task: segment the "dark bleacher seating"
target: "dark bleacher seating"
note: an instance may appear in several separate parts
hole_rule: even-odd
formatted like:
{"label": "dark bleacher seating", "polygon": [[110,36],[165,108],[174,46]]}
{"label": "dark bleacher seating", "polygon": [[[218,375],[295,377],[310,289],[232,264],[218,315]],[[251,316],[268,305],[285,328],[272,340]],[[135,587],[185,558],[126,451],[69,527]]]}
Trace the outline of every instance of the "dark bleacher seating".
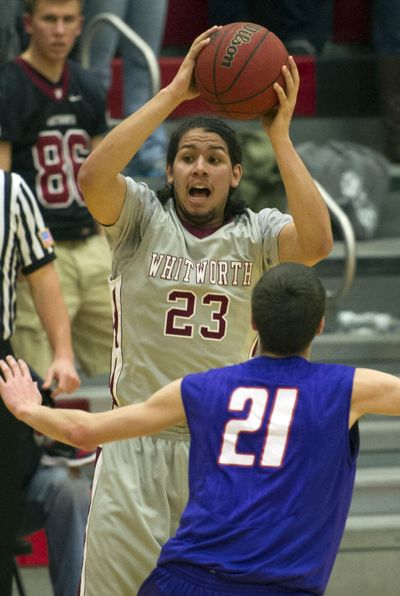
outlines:
{"label": "dark bleacher seating", "polygon": [[370,40],[371,30],[371,22],[372,0],[335,0],[334,5],[332,40],[337,43],[347,43],[368,44]]}
{"label": "dark bleacher seating", "polygon": [[[323,116],[374,115],[378,114],[378,104],[375,80],[375,62],[373,52],[363,54],[361,59],[357,53],[339,57],[329,55],[325,57],[300,56],[296,58],[300,70],[301,84],[295,115],[303,117]],[[193,39],[207,28],[207,0],[193,0],[189,3],[178,0],[170,0],[162,49],[159,61],[162,86],[168,84],[178,69],[182,59]],[[347,44],[357,46],[368,46],[370,35],[370,22],[371,0],[335,0],[332,39],[334,44]],[[109,112],[112,119],[122,118],[122,67],[120,57],[113,60],[113,80],[108,103]],[[180,106],[170,117],[177,118],[196,113],[207,112],[207,107],[201,99],[195,99]]]}
{"label": "dark bleacher seating", "polygon": [[[310,56],[300,56],[296,58],[299,69],[301,78],[301,85],[296,110],[296,115],[301,116],[312,116],[316,114],[316,64],[314,58]],[[113,81],[109,96],[108,106],[111,119],[118,119],[122,117],[122,63],[120,58],[113,59]],[[182,56],[161,56],[159,60],[162,87],[170,82],[176,73],[182,61]],[[206,104],[200,98],[196,98],[179,106],[171,115],[172,118],[177,118],[197,113],[203,113],[208,111]]]}
{"label": "dark bleacher seating", "polygon": [[207,15],[207,0],[192,0],[188,1],[176,0],[169,0],[168,11],[164,37],[163,43],[163,47],[178,47],[182,46],[189,47],[195,37],[208,28]]}

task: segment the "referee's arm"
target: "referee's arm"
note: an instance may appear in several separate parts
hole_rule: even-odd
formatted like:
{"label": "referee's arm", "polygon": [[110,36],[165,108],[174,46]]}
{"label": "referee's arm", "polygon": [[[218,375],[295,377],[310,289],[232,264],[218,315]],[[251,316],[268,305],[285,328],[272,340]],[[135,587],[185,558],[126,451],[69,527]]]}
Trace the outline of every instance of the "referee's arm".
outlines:
{"label": "referee's arm", "polygon": [[75,369],[71,338],[70,320],[62,294],[58,276],[52,262],[54,258],[53,243],[50,232],[46,228],[35,198],[25,181],[16,174],[11,174],[13,182],[13,189],[12,194],[18,223],[17,228],[18,242],[21,264],[21,269],[29,284],[35,307],[49,340],[53,353],[53,360],[46,374],[44,388],[50,388],[54,381],[55,385],[52,395],[74,391],[80,384],[79,377]]}
{"label": "referee's arm", "polygon": [[80,381],[74,365],[74,359],[71,341],[71,334],[69,317],[60,287],[58,276],[52,263],[48,263],[26,276],[29,284],[35,307],[48,338],[53,352],[53,361],[46,374],[44,388],[49,388],[54,381],[56,385],[52,393],[53,397],[61,393],[71,393],[79,387]]}

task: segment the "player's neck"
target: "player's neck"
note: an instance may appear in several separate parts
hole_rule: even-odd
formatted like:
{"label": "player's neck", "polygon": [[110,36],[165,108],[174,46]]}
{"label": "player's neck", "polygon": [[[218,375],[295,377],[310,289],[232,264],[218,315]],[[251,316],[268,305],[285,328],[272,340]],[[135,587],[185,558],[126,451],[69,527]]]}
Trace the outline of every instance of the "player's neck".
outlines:
{"label": "player's neck", "polygon": [[285,356],[280,355],[270,352],[264,351],[260,352],[259,356],[264,356],[277,359],[281,358],[292,357],[299,357],[303,358],[307,360],[310,360],[311,356],[311,348],[310,345],[307,349],[300,353],[296,354],[292,354]]}
{"label": "player's neck", "polygon": [[26,51],[21,54],[21,58],[24,60],[44,77],[53,83],[57,83],[61,78],[65,65],[65,61],[54,61],[49,59],[38,52],[33,48],[29,46]]}

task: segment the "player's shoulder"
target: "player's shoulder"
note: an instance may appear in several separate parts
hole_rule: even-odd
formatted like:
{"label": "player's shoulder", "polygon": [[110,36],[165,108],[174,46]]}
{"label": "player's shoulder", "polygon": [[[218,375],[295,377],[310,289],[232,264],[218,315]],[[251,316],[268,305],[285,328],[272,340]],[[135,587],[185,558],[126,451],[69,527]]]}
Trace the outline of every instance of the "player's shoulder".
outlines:
{"label": "player's shoulder", "polygon": [[265,224],[279,220],[285,220],[291,217],[275,208],[266,207],[258,211],[255,211],[249,207],[246,206],[242,213],[239,214],[236,218],[236,223],[252,227],[264,227]]}
{"label": "player's shoulder", "polygon": [[19,125],[16,123],[27,122],[28,124],[32,113],[36,107],[40,108],[41,99],[38,90],[21,66],[17,57],[14,61],[3,64],[0,71],[0,97],[1,107],[0,120],[7,130],[15,129]]}
{"label": "player's shoulder", "polygon": [[11,60],[13,61],[8,61],[1,64],[0,67],[0,72],[2,76],[5,76],[11,73],[19,72],[20,70],[16,61],[17,60]]}
{"label": "player's shoulder", "polygon": [[4,91],[8,91],[11,93],[15,93],[16,88],[21,87],[24,83],[25,77],[23,72],[16,61],[6,62],[0,66],[0,87],[4,93]]}
{"label": "player's shoulder", "polygon": [[91,99],[102,101],[103,95],[99,88],[98,82],[93,73],[85,69],[78,63],[74,60],[68,60],[68,65],[70,81],[70,90],[74,90],[74,88],[78,87],[80,92],[84,95],[85,99]]}
{"label": "player's shoulder", "polygon": [[[304,370],[304,377],[311,385],[328,387],[329,385],[331,391],[345,391],[351,396],[356,367],[350,365],[338,363],[328,363],[312,361],[307,361],[307,370]],[[330,392],[326,391],[327,395]]]}

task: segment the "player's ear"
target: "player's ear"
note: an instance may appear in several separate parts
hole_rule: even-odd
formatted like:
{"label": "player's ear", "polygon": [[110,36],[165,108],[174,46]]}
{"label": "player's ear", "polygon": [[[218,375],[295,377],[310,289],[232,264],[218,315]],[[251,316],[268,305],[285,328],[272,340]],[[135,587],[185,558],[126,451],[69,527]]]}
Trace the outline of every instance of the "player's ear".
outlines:
{"label": "player's ear", "polygon": [[317,335],[321,335],[323,332],[325,325],[325,317],[323,317],[320,322],[317,329],[316,334]]}
{"label": "player's ear", "polygon": [[237,188],[240,182],[242,175],[242,168],[241,164],[236,164],[233,168],[231,184],[232,189],[233,188]]}
{"label": "player's ear", "polygon": [[173,170],[171,165],[167,165],[166,169],[166,173],[167,181],[169,184],[173,184]]}
{"label": "player's ear", "polygon": [[23,15],[23,24],[25,32],[29,35],[31,34],[32,30],[32,15],[26,12]]}
{"label": "player's ear", "polygon": [[84,21],[84,16],[80,14],[78,26],[77,35],[80,35],[82,32]]}
{"label": "player's ear", "polygon": [[258,332],[258,330],[255,324],[253,317],[251,319],[251,325],[252,329]]}

